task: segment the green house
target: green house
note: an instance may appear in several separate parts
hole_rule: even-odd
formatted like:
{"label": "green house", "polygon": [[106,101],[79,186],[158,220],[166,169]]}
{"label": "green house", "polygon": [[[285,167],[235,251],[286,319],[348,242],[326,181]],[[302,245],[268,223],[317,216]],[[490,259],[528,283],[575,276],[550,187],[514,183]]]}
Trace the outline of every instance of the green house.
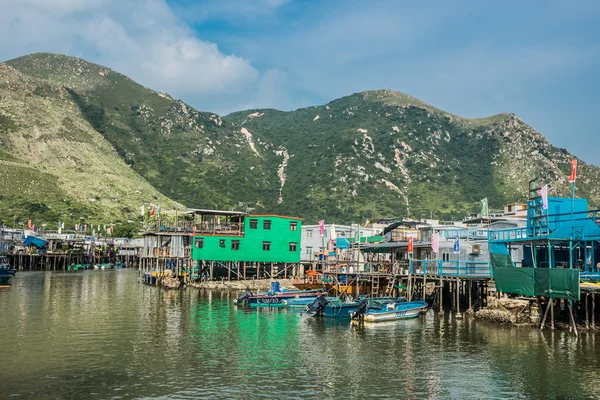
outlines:
{"label": "green house", "polygon": [[300,263],[301,218],[273,215],[237,215],[231,222],[233,229],[220,232],[213,230],[209,233],[195,233],[192,245],[192,260],[197,261],[240,262],[275,263]]}

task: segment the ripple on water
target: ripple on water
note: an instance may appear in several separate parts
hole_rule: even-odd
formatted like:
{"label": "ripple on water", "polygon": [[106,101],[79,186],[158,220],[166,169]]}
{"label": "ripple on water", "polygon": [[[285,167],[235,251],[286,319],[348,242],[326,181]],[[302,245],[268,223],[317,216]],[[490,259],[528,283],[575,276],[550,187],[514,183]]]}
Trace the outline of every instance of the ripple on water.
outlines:
{"label": "ripple on water", "polygon": [[[165,291],[138,284],[136,271],[89,271],[70,274],[18,273],[10,291],[0,293],[0,334],[4,339],[3,359],[0,365],[0,397],[51,398],[158,398],[181,399],[210,398],[405,398],[493,398],[596,397],[596,380],[600,357],[594,334],[574,342],[568,335],[541,333],[527,329],[509,329],[432,313],[415,320],[377,324],[351,325],[347,322],[310,318],[286,310],[237,308],[231,302],[236,295],[225,292]],[[569,385],[564,384],[565,369],[569,377]]]}

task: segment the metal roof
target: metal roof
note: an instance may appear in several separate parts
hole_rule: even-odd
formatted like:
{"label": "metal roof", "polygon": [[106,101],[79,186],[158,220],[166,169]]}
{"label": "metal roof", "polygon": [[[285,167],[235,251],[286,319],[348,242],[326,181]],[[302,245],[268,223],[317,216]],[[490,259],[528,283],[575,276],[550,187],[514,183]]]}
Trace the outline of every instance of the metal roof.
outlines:
{"label": "metal roof", "polygon": [[200,214],[215,215],[219,215],[240,216],[247,215],[247,213],[246,212],[236,211],[218,210],[202,209],[188,209],[183,213],[188,214]]}

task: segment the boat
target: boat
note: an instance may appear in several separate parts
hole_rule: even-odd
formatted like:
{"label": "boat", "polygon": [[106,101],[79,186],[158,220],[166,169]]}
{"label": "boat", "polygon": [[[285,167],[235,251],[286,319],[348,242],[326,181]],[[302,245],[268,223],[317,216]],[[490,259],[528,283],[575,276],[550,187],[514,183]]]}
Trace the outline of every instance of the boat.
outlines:
{"label": "boat", "polygon": [[428,307],[428,303],[424,301],[413,301],[409,302],[389,303],[384,307],[377,309],[365,307],[356,311],[352,316],[353,319],[360,319],[369,322],[377,322],[398,320],[416,318],[420,313]]}
{"label": "boat", "polygon": [[0,256],[0,284],[4,284],[8,283],[9,280],[16,275],[16,270],[11,268],[11,267],[6,256]]}
{"label": "boat", "polygon": [[284,301],[287,300],[305,298],[309,298],[313,300],[319,296],[326,294],[321,288],[316,290],[300,291],[286,291],[274,292],[270,291],[265,294],[260,294],[258,293],[254,294],[247,289],[239,298],[234,300],[234,304],[246,304],[252,306],[283,306],[285,305]]}
{"label": "boat", "polygon": [[[307,305],[313,302],[314,302],[315,298],[313,297],[301,297],[303,298],[298,298],[288,299],[283,301],[284,305],[285,306],[289,308],[306,308]],[[335,297],[334,297],[325,297],[330,301],[335,299]]]}
{"label": "boat", "polygon": [[397,304],[405,301],[404,297],[394,297],[360,298],[354,301],[350,300],[343,300],[339,298],[330,298],[321,296],[308,304],[305,310],[308,315],[315,316],[322,316],[332,318],[350,318],[361,309],[364,311],[369,310],[381,310],[387,308],[388,304]]}

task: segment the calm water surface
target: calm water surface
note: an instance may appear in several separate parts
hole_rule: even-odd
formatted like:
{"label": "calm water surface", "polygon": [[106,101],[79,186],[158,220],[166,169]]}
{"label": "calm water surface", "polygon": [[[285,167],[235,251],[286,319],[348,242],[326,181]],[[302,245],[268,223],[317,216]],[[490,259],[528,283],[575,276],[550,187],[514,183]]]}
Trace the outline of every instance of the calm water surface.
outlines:
{"label": "calm water surface", "polygon": [[526,398],[600,398],[600,341],[595,334],[584,334],[577,340],[565,333],[501,327],[432,313],[415,320],[356,327],[345,322],[306,318],[285,310],[239,309],[232,304],[233,293],[190,291],[165,291],[137,284],[137,271],[118,270],[69,273],[19,273],[8,291],[0,291],[0,398],[97,399],[290,398]]}

